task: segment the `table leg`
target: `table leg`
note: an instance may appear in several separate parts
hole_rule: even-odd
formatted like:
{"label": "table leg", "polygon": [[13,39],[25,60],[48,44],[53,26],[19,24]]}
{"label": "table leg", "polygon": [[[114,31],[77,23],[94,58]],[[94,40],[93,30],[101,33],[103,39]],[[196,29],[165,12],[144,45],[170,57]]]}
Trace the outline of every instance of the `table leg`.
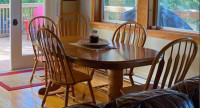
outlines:
{"label": "table leg", "polygon": [[123,84],[123,70],[111,70],[108,72],[109,84],[108,82],[109,88],[108,92],[109,90],[109,99],[112,100],[122,95],[121,91],[119,90],[122,88]]}

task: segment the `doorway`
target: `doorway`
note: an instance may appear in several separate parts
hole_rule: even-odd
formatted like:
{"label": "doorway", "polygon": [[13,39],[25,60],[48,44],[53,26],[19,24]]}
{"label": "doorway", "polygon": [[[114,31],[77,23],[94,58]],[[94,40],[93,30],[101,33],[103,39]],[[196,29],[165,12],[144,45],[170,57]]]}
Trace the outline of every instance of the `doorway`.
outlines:
{"label": "doorway", "polygon": [[[33,51],[31,43],[29,37],[28,26],[29,22],[34,16],[38,15],[44,15],[44,2],[46,0],[4,0],[0,2],[0,73],[5,72],[10,70],[14,70],[28,68],[32,68],[34,63],[33,56]],[[38,11],[38,7],[42,7],[43,9],[43,10]],[[42,14],[39,13],[43,12]]]}
{"label": "doorway", "polygon": [[[11,46],[11,69],[14,70],[28,68],[32,68],[34,63],[32,47],[29,37],[28,26],[29,21],[34,17],[42,15],[44,15],[44,4],[44,0],[11,0],[10,4],[11,10],[10,16],[11,15],[11,38],[10,44]],[[18,22],[18,24],[16,26],[14,23],[16,19]],[[43,9],[38,9],[38,7],[43,7]],[[43,14],[40,13],[42,13],[43,11]]]}

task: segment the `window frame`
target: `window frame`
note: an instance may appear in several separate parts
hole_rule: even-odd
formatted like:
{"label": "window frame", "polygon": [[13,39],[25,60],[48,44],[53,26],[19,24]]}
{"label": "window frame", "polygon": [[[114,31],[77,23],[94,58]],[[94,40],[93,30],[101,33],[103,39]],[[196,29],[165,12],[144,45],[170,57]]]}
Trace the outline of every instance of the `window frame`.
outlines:
{"label": "window frame", "polygon": [[[184,38],[188,37],[193,38],[199,45],[200,43],[200,39],[199,33],[197,33],[185,31],[168,30],[164,28],[160,28],[156,27],[157,18],[158,4],[158,0],[138,0],[137,3],[137,22],[143,25],[147,30],[147,36],[152,37],[160,38],[170,40],[174,40],[180,38]],[[96,28],[110,30],[115,31],[115,28],[119,26],[120,24],[108,22],[102,22],[102,0],[92,0],[91,7],[91,19],[90,23],[93,28]],[[155,28],[151,27],[153,26],[157,28]]]}

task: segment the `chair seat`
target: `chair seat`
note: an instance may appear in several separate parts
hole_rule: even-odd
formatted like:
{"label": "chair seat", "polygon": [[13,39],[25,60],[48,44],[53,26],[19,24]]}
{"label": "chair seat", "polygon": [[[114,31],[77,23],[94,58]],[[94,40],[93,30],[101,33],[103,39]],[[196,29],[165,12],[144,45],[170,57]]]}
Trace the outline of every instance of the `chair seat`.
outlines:
{"label": "chair seat", "polygon": [[[135,85],[122,88],[121,90],[123,94],[129,94],[127,93],[137,92],[145,90],[144,89],[145,84],[140,84],[142,85]],[[148,90],[154,89],[153,88],[153,84],[150,84],[148,88]],[[156,87],[159,88],[161,87]]]}
{"label": "chair seat", "polygon": [[74,83],[70,75],[67,75],[67,82],[66,84],[65,77],[64,75],[61,75],[61,78],[56,77],[58,78],[56,79],[61,79],[61,81],[56,81],[52,79],[51,79],[54,83],[61,84],[73,85],[77,83],[87,81],[91,81],[92,80],[92,76],[86,74],[82,72],[75,70],[73,70],[72,73],[74,77],[74,81],[75,79]]}

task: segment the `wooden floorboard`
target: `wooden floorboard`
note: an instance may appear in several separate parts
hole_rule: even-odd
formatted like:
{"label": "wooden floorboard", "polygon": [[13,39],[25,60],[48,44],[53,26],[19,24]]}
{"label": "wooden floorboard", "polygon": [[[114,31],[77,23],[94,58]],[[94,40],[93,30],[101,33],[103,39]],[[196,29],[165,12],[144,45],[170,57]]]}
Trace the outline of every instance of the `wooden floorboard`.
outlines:
{"label": "wooden floorboard", "polygon": [[[39,86],[37,87],[36,87],[24,89],[19,90],[11,91],[10,92],[5,90],[4,88],[0,87],[0,108],[42,108],[40,107],[43,97],[42,95],[38,95],[38,90],[44,86]],[[48,96],[47,99],[45,106],[47,108],[60,108],[64,106],[64,100],[60,98],[57,96]],[[97,73],[96,71],[96,73],[93,80],[92,81],[92,86],[97,86],[103,84],[107,84],[107,77]],[[80,90],[76,91],[76,98],[77,98],[82,101],[85,102],[91,101],[90,97],[88,96],[83,100],[81,100],[83,95],[82,93],[78,92]],[[69,105],[73,105],[78,103],[73,101],[70,97],[69,101]],[[128,82],[124,82],[125,85],[129,85],[129,83]],[[97,103],[101,103],[101,101],[97,101]],[[98,95],[98,92],[97,94],[94,95]],[[105,89],[106,91],[106,88]]]}
{"label": "wooden floorboard", "polygon": [[[8,36],[4,37],[0,37],[0,74],[3,73],[7,72],[11,69],[10,64],[10,49],[11,51],[10,46],[10,37]],[[27,40],[27,35],[22,35],[22,55],[28,55],[33,54],[33,49],[31,44],[30,40],[31,39]]]}
{"label": "wooden floorboard", "polygon": [[[39,86],[37,87],[36,87],[24,89],[12,91],[6,91],[4,88],[0,87],[0,108],[42,108],[40,107],[43,97],[42,95],[38,95],[38,90],[44,86]],[[60,98],[57,96],[48,96],[47,99],[45,106],[47,108],[60,108],[64,106],[64,100]],[[93,87],[98,86],[103,84],[107,84],[108,80],[106,76],[98,73],[99,72],[95,72],[95,75],[93,80],[92,81],[92,85]],[[87,93],[88,91],[86,90],[86,94],[88,95],[84,100],[81,100],[83,95],[80,91],[83,92],[79,89],[84,89],[82,88],[76,88],[76,97],[77,98],[82,101],[84,102],[91,101],[89,93]],[[107,96],[99,94],[100,93],[95,91],[94,89],[95,93],[95,97],[100,100],[97,100],[97,103],[108,101],[108,99],[99,99],[102,95],[104,98]],[[139,72],[143,72],[144,76],[147,76],[145,75],[149,73],[143,68],[143,70],[139,70],[138,73],[136,68],[136,73],[139,74],[141,73]],[[70,97],[69,101],[69,105],[73,105],[78,103],[73,101]],[[76,68],[77,69],[81,71],[85,70],[85,68],[79,66],[75,66]],[[123,86],[129,86],[130,84],[129,82],[125,81],[124,82]],[[107,88],[102,88],[105,90],[107,90]]]}

